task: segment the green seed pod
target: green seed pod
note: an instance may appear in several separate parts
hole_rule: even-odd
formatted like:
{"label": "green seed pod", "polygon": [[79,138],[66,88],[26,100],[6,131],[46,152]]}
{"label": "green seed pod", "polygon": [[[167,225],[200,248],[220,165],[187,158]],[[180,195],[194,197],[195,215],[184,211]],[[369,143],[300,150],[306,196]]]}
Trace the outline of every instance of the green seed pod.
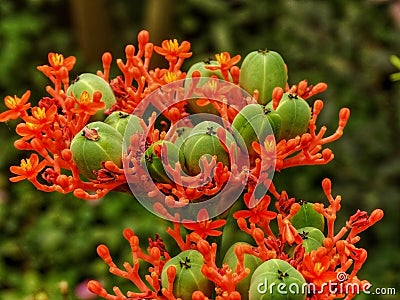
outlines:
{"label": "green seed pod", "polygon": [[116,99],[112,89],[109,84],[109,83],[99,76],[91,73],[83,73],[78,76],[76,80],[71,84],[67,90],[66,94],[69,96],[71,95],[79,98],[83,91],[87,91],[92,99],[93,93],[96,91],[100,91],[102,94],[101,102],[102,101],[106,104],[105,109],[109,108],[116,103]]}
{"label": "green seed pod", "polygon": [[[175,164],[180,160],[183,155],[179,148],[174,144],[168,141],[161,140],[152,144],[143,154],[141,160],[141,165],[147,169],[152,179],[157,182],[164,183],[172,183],[172,181],[166,172],[164,167],[163,162],[166,163],[162,156],[167,155],[168,160],[168,164],[173,168],[175,168]],[[165,144],[167,153],[164,154],[162,149]]]}
{"label": "green seed pod", "polygon": [[226,147],[228,148],[230,147],[232,143],[236,145],[236,141],[232,134],[223,126],[213,121],[203,121],[198,124],[190,131],[190,135],[199,134],[207,134],[216,135],[217,131],[218,128],[222,128],[224,131],[226,135]]}
{"label": "green seed pod", "polygon": [[178,135],[174,143],[176,145],[179,147],[190,134],[192,129],[191,127],[179,127],[175,129],[175,131],[177,134]]}
{"label": "green seed pod", "polygon": [[302,238],[303,240],[302,244],[305,249],[306,252],[310,252],[317,249],[323,245],[323,242],[325,238],[324,234],[318,229],[314,227],[304,227],[297,230]]}
{"label": "green seed pod", "polygon": [[[248,293],[251,279],[252,275],[258,266],[262,264],[263,261],[259,258],[250,254],[244,254],[244,264],[245,268],[249,268],[250,272],[245,278],[236,285],[236,289],[241,295],[242,300],[248,300]],[[238,259],[234,251],[236,245],[240,244],[244,244],[249,245],[249,244],[242,242],[237,242],[232,245],[227,251],[224,257],[223,262],[225,263],[234,271],[236,267]]]}
{"label": "green seed pod", "polygon": [[242,139],[236,137],[236,140],[239,146],[244,152],[247,148],[250,158],[254,157],[256,154],[252,147],[254,141],[262,143],[268,135],[279,131],[280,125],[280,115],[273,111],[265,108],[264,106],[257,104],[249,104],[240,111],[233,120],[232,125],[235,128]]}
{"label": "green seed pod", "polygon": [[[297,230],[302,238],[302,245],[307,253],[317,249],[323,245],[324,235],[320,230],[314,227],[305,227],[297,229]],[[288,246],[290,245],[285,245],[284,251],[291,257],[293,257],[294,251],[297,245],[295,244],[296,245]]]}
{"label": "green seed pod", "polygon": [[[204,121],[194,127],[182,145],[183,156],[180,161],[182,166],[184,164],[185,168],[189,175],[195,176],[201,172],[201,168],[199,162],[203,155],[208,155],[211,157],[207,160],[210,161],[212,156],[217,155],[217,162],[221,162],[230,168],[230,161],[229,150],[225,147],[223,145],[216,134],[217,129],[223,126],[211,121]],[[229,147],[231,143],[235,143],[233,136],[226,130],[226,146]]]}
{"label": "green seed pod", "polygon": [[311,116],[311,111],[310,107],[306,101],[300,97],[294,94],[285,93],[278,106],[275,111],[280,115],[281,119],[281,127],[278,135],[277,140],[285,139],[287,140],[295,137],[304,133],[308,131],[308,126]]}
{"label": "green seed pod", "polygon": [[193,292],[198,290],[203,292],[206,296],[211,297],[213,290],[213,283],[206,278],[201,271],[201,268],[204,263],[203,256],[196,250],[187,250],[180,253],[176,256],[172,258],[164,265],[161,276],[161,284],[163,288],[168,288],[168,279],[167,270],[169,266],[175,266],[176,270],[176,276],[173,285],[173,294],[176,298],[180,298],[183,300],[191,300]]}
{"label": "green seed pod", "polygon": [[109,161],[113,161],[117,166],[121,167],[122,145],[123,137],[118,131],[111,126],[102,122],[96,121],[98,122],[93,122],[85,126],[73,139],[70,146],[70,149],[72,153],[72,157],[80,173],[89,179],[97,179],[93,172],[102,168],[102,162]]}
{"label": "green seed pod", "polygon": [[120,111],[113,111],[104,121],[105,123],[110,125],[116,129],[125,139],[129,137],[135,133],[142,133],[143,129],[141,125],[140,118],[132,114],[128,114],[124,112]]}
{"label": "green seed pod", "polygon": [[182,146],[184,155],[184,163],[187,171],[189,175],[195,176],[201,172],[200,160],[203,155],[209,155],[208,161],[210,161],[212,156],[217,155],[217,161],[220,162],[229,167],[230,163],[229,155],[221,144],[217,137],[209,134],[197,134],[195,135],[190,135],[185,141]]}
{"label": "green seed pod", "polygon": [[305,286],[306,282],[302,275],[295,268],[285,261],[278,259],[271,259],[261,264],[254,272],[251,279],[249,294],[249,300],[265,300],[272,299],[276,300],[281,299],[302,300],[306,299],[307,293],[307,289]]}
{"label": "green seed pod", "polygon": [[305,227],[313,227],[319,229],[322,233],[324,230],[324,226],[325,220],[322,214],[321,214],[314,210],[313,205],[313,203],[306,202],[302,202],[301,205],[300,209],[290,220],[293,226],[297,229]]}
{"label": "green seed pod", "polygon": [[279,114],[275,111],[268,109],[267,110],[264,106],[264,110],[265,112],[267,117],[270,124],[275,137],[276,138],[281,129],[281,118]]}
{"label": "green seed pod", "polygon": [[275,87],[285,88],[287,81],[287,75],[285,63],[280,54],[274,51],[266,50],[261,50],[257,51],[254,51],[247,54],[243,61],[241,68],[239,80],[239,86],[252,95],[257,88],[259,92],[258,102],[263,105],[269,102],[272,98],[272,92]]}

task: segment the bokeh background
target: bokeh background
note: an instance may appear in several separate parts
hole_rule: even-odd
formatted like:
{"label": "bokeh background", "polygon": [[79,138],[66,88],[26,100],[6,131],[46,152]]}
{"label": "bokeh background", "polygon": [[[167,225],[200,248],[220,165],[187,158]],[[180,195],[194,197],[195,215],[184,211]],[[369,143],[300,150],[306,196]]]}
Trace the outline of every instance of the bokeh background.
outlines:
{"label": "bokeh background", "polygon": [[[396,287],[398,296],[369,296],[373,299],[398,299],[400,291],[400,217],[400,82],[390,82],[389,75],[397,70],[390,64],[389,57],[393,54],[400,55],[400,1],[370,0],[349,1],[345,0],[324,1],[298,0],[101,0],[0,0],[0,96],[20,95],[28,89],[32,91],[31,99],[37,100],[46,94],[44,88],[48,82],[35,66],[47,63],[47,53],[51,51],[76,56],[78,61],[73,73],[94,72],[101,68],[100,55],[105,51],[112,51],[114,58],[123,57],[125,44],[137,44],[136,35],[142,29],[149,30],[154,44],[170,38],[191,41],[194,57],[186,62],[184,68],[222,51],[243,55],[253,50],[267,48],[280,52],[288,65],[290,84],[306,78],[313,84],[322,81],[328,83],[329,89],[320,96],[326,103],[318,125],[327,125],[331,133],[336,129],[339,108],[345,106],[351,108],[351,117],[342,139],[331,145],[336,157],[330,165],[295,168],[276,175],[276,183],[279,189],[286,189],[291,196],[310,201],[325,201],[321,187],[322,178],[329,177],[333,182],[333,193],[343,195],[342,210],[337,224],[344,225],[345,220],[359,208],[369,212],[378,207],[385,210],[385,218],[363,234],[359,245],[368,249],[368,260],[358,276],[370,280],[374,287]],[[1,142],[0,147],[0,299],[77,299],[76,288],[90,278],[102,280],[109,288],[115,283],[126,289],[132,288],[129,284],[110,275],[105,264],[96,256],[95,248],[100,243],[107,243],[119,264],[129,259],[129,247],[122,235],[124,227],[130,227],[145,235],[153,235],[158,223],[127,195],[112,193],[100,201],[89,203],[69,195],[39,193],[27,182],[12,184],[8,181],[10,165],[17,164],[27,154],[18,152],[13,147],[15,122],[0,125]],[[61,291],[60,284],[68,287],[68,294]],[[115,63],[112,72],[119,73]],[[362,295],[356,299],[369,298]],[[165,63],[155,60],[155,64]]]}

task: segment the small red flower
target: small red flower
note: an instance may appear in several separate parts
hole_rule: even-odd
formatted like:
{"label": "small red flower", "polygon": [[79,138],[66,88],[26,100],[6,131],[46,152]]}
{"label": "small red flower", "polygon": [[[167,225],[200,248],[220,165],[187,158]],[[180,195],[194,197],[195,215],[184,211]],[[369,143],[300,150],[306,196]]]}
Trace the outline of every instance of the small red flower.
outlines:
{"label": "small red flower", "polygon": [[240,55],[237,55],[231,58],[230,54],[227,52],[223,52],[215,55],[218,65],[208,65],[204,67],[208,69],[213,71],[218,70],[222,70],[220,71],[226,70],[226,71],[230,69],[231,67],[235,65],[240,61],[241,57]]}
{"label": "small red flower", "polygon": [[184,41],[179,45],[178,41],[175,39],[171,40],[164,40],[161,45],[161,47],[157,46],[154,46],[154,50],[159,54],[165,56],[165,58],[169,61],[174,63],[176,62],[178,58],[188,58],[192,56],[192,52],[189,52],[191,45],[188,41]]}
{"label": "small red flower", "polygon": [[31,154],[30,158],[26,159],[22,159],[21,162],[20,166],[11,166],[10,169],[11,172],[17,175],[17,176],[10,178],[10,181],[15,182],[17,182],[26,179],[30,180],[31,179],[35,178],[38,174],[46,165],[46,161],[44,160],[39,163],[39,159],[37,154]]}
{"label": "small red flower", "polygon": [[252,145],[253,150],[262,158],[263,168],[263,170],[267,170],[270,168],[275,167],[275,168],[280,166],[276,166],[277,162],[276,154],[277,152],[277,148],[276,141],[274,135],[271,134],[266,137],[262,145],[256,142],[253,142]]}
{"label": "small red flower", "polygon": [[12,97],[7,95],[4,99],[5,104],[9,109],[10,110],[0,113],[0,122],[5,122],[9,120],[16,119],[24,115],[26,115],[26,111],[31,105],[32,104],[26,102],[29,100],[30,95],[30,91],[28,90],[23,94],[21,98],[20,98],[16,96]]}
{"label": "small red flower", "polygon": [[188,222],[187,220],[183,220],[183,226],[188,229],[199,235],[200,237],[204,239],[208,236],[218,236],[222,234],[222,232],[215,229],[223,226],[226,224],[226,220],[220,220],[212,221],[209,217],[208,213],[206,209],[200,209],[197,216],[198,220],[198,222]]}
{"label": "small red flower", "polygon": [[41,138],[42,136],[42,125],[29,122],[25,122],[27,123],[21,123],[16,126],[16,133],[23,137],[22,140],[26,141],[35,137]]}
{"label": "small red flower", "polygon": [[66,58],[61,54],[50,52],[48,55],[48,60],[50,65],[46,65],[38,66],[37,69],[43,73],[48,77],[49,77],[59,70],[63,67],[65,67],[69,72],[73,68],[76,61],[76,59],[74,56],[70,56]]}
{"label": "small red flower", "polygon": [[93,115],[98,111],[101,109],[105,108],[105,103],[101,101],[100,102],[101,97],[101,93],[97,91],[93,93],[92,98],[91,100],[90,95],[87,91],[83,91],[76,100],[79,106],[77,107],[72,108],[71,111],[75,113],[84,113],[89,115]]}
{"label": "small red flower", "polygon": [[324,256],[320,257],[315,254],[319,253],[314,251],[305,255],[303,261],[301,273],[307,281],[313,283],[317,286],[321,286],[325,283],[332,281],[336,281],[336,272],[329,270],[330,266],[331,258],[328,256]]}
{"label": "small red flower", "polygon": [[29,116],[25,118],[25,122],[40,125],[52,124],[57,113],[57,107],[56,105],[52,105],[47,109],[44,107],[33,107],[31,111],[32,111],[32,116]]}
{"label": "small red flower", "polygon": [[271,198],[266,194],[262,199],[258,201],[259,202],[255,201],[254,195],[247,194],[244,195],[244,201],[249,210],[241,210],[234,213],[233,216],[235,219],[242,218],[249,218],[249,222],[257,224],[262,221],[271,220],[275,218],[277,214],[271,211],[268,211],[268,207],[270,203]]}

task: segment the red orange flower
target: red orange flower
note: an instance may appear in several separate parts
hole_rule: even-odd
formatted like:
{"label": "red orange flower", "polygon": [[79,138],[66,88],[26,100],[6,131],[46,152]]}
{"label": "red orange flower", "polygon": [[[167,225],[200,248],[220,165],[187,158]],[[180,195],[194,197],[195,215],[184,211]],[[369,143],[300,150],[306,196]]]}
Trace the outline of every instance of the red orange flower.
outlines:
{"label": "red orange flower", "polygon": [[313,283],[317,286],[323,286],[321,285],[330,281],[336,281],[336,272],[330,270],[330,266],[331,258],[328,256],[321,256],[323,257],[313,255],[318,252],[312,252],[305,255],[302,265],[303,269],[301,271],[302,274],[307,281]]}
{"label": "red orange flower", "polygon": [[220,70],[224,79],[227,81],[231,80],[229,76],[229,70],[240,61],[241,57],[240,55],[237,55],[231,58],[230,54],[227,52],[223,52],[215,55],[218,65],[206,65],[205,68],[206,68],[213,71]]}
{"label": "red orange flower", "polygon": [[240,218],[248,218],[249,222],[257,224],[262,221],[264,222],[271,220],[275,218],[277,214],[272,211],[268,211],[268,207],[270,203],[271,198],[266,194],[262,199],[258,201],[259,202],[255,201],[254,195],[247,194],[244,195],[244,201],[249,210],[241,210],[234,213],[233,217],[237,219]]}
{"label": "red orange flower", "polygon": [[31,179],[36,178],[36,177],[41,170],[46,166],[46,161],[44,160],[39,163],[39,159],[37,154],[31,154],[30,158],[26,159],[22,159],[21,162],[20,166],[11,166],[10,169],[11,172],[17,175],[17,176],[10,178],[10,181],[15,182],[17,182],[26,179],[30,180]]}
{"label": "red orange flower", "polygon": [[228,70],[233,66],[237,64],[240,61],[241,57],[240,55],[235,55],[235,56],[231,58],[230,54],[227,52],[223,52],[215,55],[218,65],[207,65],[204,67],[210,70],[219,70],[223,71],[224,70]]}
{"label": "red orange flower", "polygon": [[44,107],[33,107],[31,111],[33,116],[29,116],[25,118],[25,122],[39,125],[52,124],[57,113],[57,107],[56,105],[52,105],[47,109]]}
{"label": "red orange flower", "polygon": [[192,52],[189,52],[191,45],[188,41],[184,41],[179,45],[178,41],[175,39],[171,40],[164,40],[161,45],[161,47],[157,46],[154,46],[154,50],[159,54],[165,56],[165,58],[169,61],[174,63],[176,62],[178,58],[188,58],[192,56]]}
{"label": "red orange flower", "polygon": [[87,91],[83,91],[77,100],[76,100],[79,106],[77,107],[72,108],[71,111],[77,113],[85,113],[89,115],[94,115],[96,112],[105,107],[105,103],[100,101],[101,97],[101,93],[97,91],[94,92],[91,100],[90,95]]}
{"label": "red orange flower", "polygon": [[41,129],[42,129],[42,125],[29,122],[25,122],[27,123],[21,123],[16,126],[16,133],[23,137],[22,140],[25,141],[33,138],[36,137],[40,138],[42,134]]}
{"label": "red orange flower", "polygon": [[63,67],[65,67],[69,72],[74,67],[76,60],[75,56],[70,56],[66,58],[61,54],[52,52],[51,51],[48,55],[48,60],[50,65],[46,65],[38,66],[37,69],[49,77],[59,70]]}
{"label": "red orange flower", "polygon": [[16,119],[22,116],[26,115],[26,111],[31,105],[32,104],[26,102],[29,100],[30,95],[30,91],[28,90],[23,94],[21,98],[20,98],[16,96],[12,97],[7,95],[4,99],[5,104],[9,109],[10,110],[0,113],[0,122],[5,122],[9,120]]}
{"label": "red orange flower", "polygon": [[198,213],[198,221],[196,222],[187,222],[187,220],[183,220],[183,226],[188,229],[199,235],[200,237],[204,239],[208,236],[218,236],[222,234],[222,232],[216,229],[225,225],[226,224],[226,220],[220,219],[221,220],[212,221],[209,217],[208,213],[206,209],[200,209]]}

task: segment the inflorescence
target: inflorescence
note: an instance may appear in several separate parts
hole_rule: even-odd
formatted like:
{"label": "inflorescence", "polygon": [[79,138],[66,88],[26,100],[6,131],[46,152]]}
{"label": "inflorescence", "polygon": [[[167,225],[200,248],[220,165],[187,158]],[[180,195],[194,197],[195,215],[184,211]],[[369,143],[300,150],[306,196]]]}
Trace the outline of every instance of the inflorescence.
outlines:
{"label": "inflorescence", "polygon": [[[276,191],[271,173],[298,166],[328,164],[335,156],[326,145],[341,138],[351,111],[343,107],[339,112],[337,129],[328,136],[326,126],[318,128],[317,120],[323,108],[323,100],[317,99],[313,103],[307,132],[289,139],[275,140],[273,134],[251,144],[255,157],[248,165],[232,164],[228,167],[215,158],[201,160],[202,172],[193,176],[185,176],[183,164],[166,165],[166,170],[173,180],[166,182],[148,182],[139,157],[151,145],[169,136],[168,130],[190,114],[185,100],[167,107],[161,98],[151,104],[161,112],[162,121],[155,125],[159,119],[154,113],[140,123],[146,135],[144,143],[141,134],[135,134],[130,137],[127,151],[120,155],[124,166],[105,160],[101,169],[95,171],[93,180],[82,177],[70,149],[72,140],[102,110],[106,115],[119,111],[129,114],[134,113],[148,96],[157,91],[177,94],[176,90],[168,91],[168,85],[188,78],[182,67],[184,60],[191,57],[190,42],[165,39],[159,47],[149,41],[149,33],[143,29],[138,35],[138,47],[129,44],[125,49],[126,58],[115,61],[122,74],[113,79],[109,78],[113,57],[108,51],[102,55],[103,70],[96,74],[109,83],[117,101],[108,108],[102,100],[102,93],[97,91],[90,98],[86,92],[76,95],[66,92],[73,82],[70,75],[76,61],[75,57],[54,53],[48,54],[48,64],[37,68],[52,82],[46,89],[48,95],[41,98],[36,106],[31,103],[29,90],[21,96],[8,96],[3,100],[8,109],[0,114],[0,122],[19,119],[15,132],[21,137],[13,143],[16,149],[31,152],[30,157],[21,160],[20,166],[11,166],[10,171],[15,175],[9,179],[13,182],[28,180],[39,190],[47,192],[73,193],[76,197],[88,200],[100,199],[111,191],[130,192],[129,185],[133,183],[145,190],[150,198],[161,190],[164,201],[154,203],[153,210],[172,221],[167,233],[176,241],[176,245],[166,245],[159,235],[149,239],[146,249],[132,229],[125,229],[124,236],[131,246],[132,264],[125,262],[122,269],[113,262],[107,245],[99,245],[96,252],[110,268],[110,273],[130,280],[138,290],[124,293],[116,286],[111,294],[106,291],[100,282],[92,280],[87,284],[90,291],[106,299],[177,299],[173,289],[178,270],[171,266],[166,270],[168,285],[163,287],[161,280],[164,265],[171,259],[171,252],[178,247],[180,251],[197,250],[203,257],[201,272],[214,286],[214,299],[241,299],[237,286],[251,272],[245,263],[245,255],[252,255],[264,262],[273,259],[285,260],[309,282],[317,288],[307,293],[307,299],[354,298],[355,292],[333,292],[324,285],[327,281],[364,287],[367,282],[358,278],[357,274],[366,260],[368,251],[356,246],[361,233],[383,217],[383,210],[377,209],[368,214],[359,210],[336,232],[336,215],[341,206],[341,197],[331,195],[331,180],[323,179],[322,186],[328,202],[312,204],[313,212],[324,218],[322,245],[308,252],[303,243],[307,237],[293,224],[293,217],[302,209],[303,203],[297,202],[284,191]],[[187,222],[178,210],[169,210],[218,195],[230,181],[243,186],[240,209],[233,211],[234,225],[252,239],[252,243],[240,243],[233,248],[238,261],[235,266],[229,266],[219,258],[221,245],[216,242],[223,232],[224,227],[233,225],[223,218],[210,216],[206,209],[199,209],[196,222]],[[190,86],[180,91],[184,94],[189,92],[198,94],[197,106],[210,106],[224,122],[231,124],[239,112],[224,96],[221,101],[215,101],[217,87],[212,85],[198,89],[201,73],[193,72]],[[231,56],[227,51],[215,55],[215,63],[205,67],[210,71],[220,72],[220,79],[238,87],[241,68],[237,66],[241,59],[240,55]],[[326,90],[326,83],[310,84],[305,79],[297,84],[273,89],[272,108],[276,110],[285,92],[309,101],[314,96]],[[168,68],[150,68],[150,61],[154,54],[162,55],[169,64]],[[210,128],[210,132],[226,143],[228,137],[223,130]],[[149,264],[148,273],[144,278],[138,274],[141,259]],[[259,95],[257,90],[244,100],[246,105],[257,103]],[[192,299],[199,300],[211,297],[201,290],[193,291]],[[262,185],[266,194],[258,198],[255,191]],[[227,151],[238,151],[233,145],[227,145]],[[160,145],[154,151],[158,153],[164,148]],[[182,237],[182,227],[189,233]],[[227,95],[232,91],[225,89],[222,94]],[[345,278],[339,278],[337,274],[345,274]],[[179,138],[176,134],[171,140]]]}

